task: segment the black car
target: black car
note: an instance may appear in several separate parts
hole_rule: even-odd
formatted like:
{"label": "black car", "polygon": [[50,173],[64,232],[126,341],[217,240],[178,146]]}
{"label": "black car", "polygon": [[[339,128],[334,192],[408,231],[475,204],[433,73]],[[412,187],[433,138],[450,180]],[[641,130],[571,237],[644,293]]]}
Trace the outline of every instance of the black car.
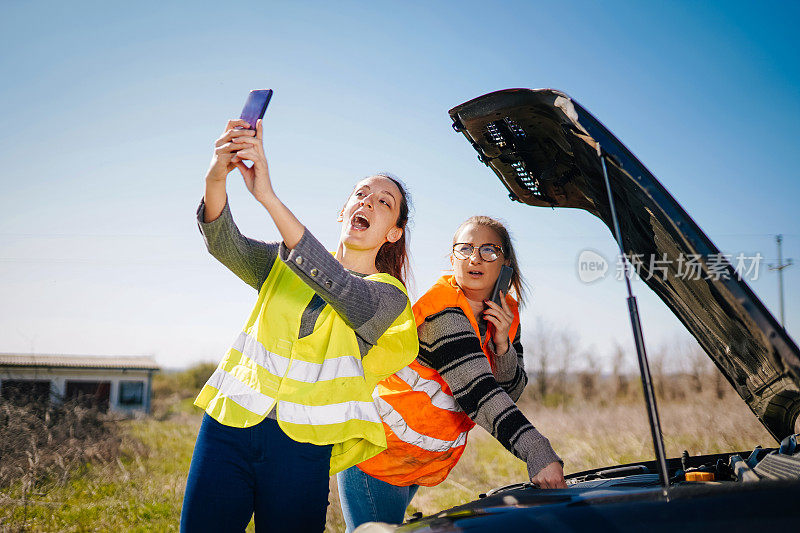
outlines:
{"label": "black car", "polygon": [[[655,456],[653,461],[599,468],[566,476],[569,489],[541,490],[527,482],[492,490],[475,501],[397,526],[365,524],[357,531],[586,531],[708,531],[797,530],[800,519],[800,452],[796,424],[800,410],[800,350],[737,272],[677,202],[635,156],[592,115],[567,95],[555,90],[508,89],[484,95],[449,110],[455,130],[462,133],[506,187],[511,200],[539,207],[566,207],[583,209],[600,218],[611,230],[630,266],[641,257],[659,257],[667,270],[651,276],[649,261],[636,263],[638,274],[683,323],[780,446],[731,453],[666,459],[635,298],[629,290],[628,303],[652,433]],[[699,276],[679,275],[680,257],[698,257]]]}

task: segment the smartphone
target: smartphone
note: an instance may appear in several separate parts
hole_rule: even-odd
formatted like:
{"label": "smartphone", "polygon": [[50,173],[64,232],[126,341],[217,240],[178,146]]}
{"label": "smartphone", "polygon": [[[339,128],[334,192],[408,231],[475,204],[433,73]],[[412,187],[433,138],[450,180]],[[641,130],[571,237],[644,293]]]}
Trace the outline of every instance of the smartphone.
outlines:
{"label": "smartphone", "polygon": [[251,130],[255,130],[257,120],[263,118],[265,112],[272,96],[273,92],[270,88],[266,90],[254,90],[250,91],[249,95],[242,111],[240,118],[248,122]]}
{"label": "smartphone", "polygon": [[491,300],[497,304],[502,306],[500,292],[502,291],[503,295],[507,294],[510,287],[513,275],[513,268],[507,265],[503,265],[500,272],[491,296]]}

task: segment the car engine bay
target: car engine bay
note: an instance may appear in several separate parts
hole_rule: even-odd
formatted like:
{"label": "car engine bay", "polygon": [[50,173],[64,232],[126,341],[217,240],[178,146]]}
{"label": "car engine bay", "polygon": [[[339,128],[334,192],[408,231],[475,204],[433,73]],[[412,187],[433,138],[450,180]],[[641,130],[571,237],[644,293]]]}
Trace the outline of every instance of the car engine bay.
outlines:
{"label": "car engine bay", "polygon": [[[703,483],[709,484],[734,483],[751,483],[766,480],[789,480],[800,481],[800,447],[798,443],[799,433],[785,438],[778,448],[763,448],[759,445],[749,453],[741,452],[694,456],[685,451],[680,459],[668,459],[670,486]],[[600,490],[611,490],[660,487],[661,483],[656,464],[652,461],[583,472],[566,476],[568,488],[580,492]],[[512,490],[523,489],[538,489],[533,483],[519,483],[492,490],[479,496],[484,498]]]}

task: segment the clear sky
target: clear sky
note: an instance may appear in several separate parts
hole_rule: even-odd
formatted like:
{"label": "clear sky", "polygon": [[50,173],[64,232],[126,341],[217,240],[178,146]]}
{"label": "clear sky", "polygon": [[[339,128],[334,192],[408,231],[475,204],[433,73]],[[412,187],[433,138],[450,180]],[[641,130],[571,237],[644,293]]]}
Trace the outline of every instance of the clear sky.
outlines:
{"label": "clear sky", "polygon": [[[523,331],[539,318],[554,328],[570,328],[585,351],[603,359],[617,342],[631,347],[623,284],[612,277],[588,286],[578,280],[575,261],[587,247],[612,258],[616,247],[607,228],[585,212],[539,209],[510,203],[500,182],[450,126],[447,109],[482,94],[510,87],[553,87],[568,93],[601,120],[641,159],[724,253],[763,254],[761,276],[750,285],[777,317],[777,276],[765,268],[776,260],[775,234],[784,233],[784,256],[800,261],[800,152],[796,135],[800,117],[799,4],[795,2],[296,2],[4,2],[0,3],[0,184],[0,352],[153,354],[165,368],[219,358],[246,319],[256,294],[206,253],[194,217],[214,141],[228,118],[237,117],[249,89],[270,87],[276,91],[265,119],[265,145],[277,193],[322,242],[334,249],[339,229],[335,217],[355,181],[373,172],[387,169],[407,181],[416,207],[411,237],[418,296],[448,267],[447,254],[453,231],[464,218],[479,213],[505,218],[519,246],[523,271],[533,288],[532,303],[523,316]],[[647,344],[668,350],[688,334],[644,284],[636,283]],[[249,196],[236,173],[228,184],[233,213],[244,234],[270,241],[279,238],[265,211]],[[800,264],[784,271],[788,332],[800,332]]]}

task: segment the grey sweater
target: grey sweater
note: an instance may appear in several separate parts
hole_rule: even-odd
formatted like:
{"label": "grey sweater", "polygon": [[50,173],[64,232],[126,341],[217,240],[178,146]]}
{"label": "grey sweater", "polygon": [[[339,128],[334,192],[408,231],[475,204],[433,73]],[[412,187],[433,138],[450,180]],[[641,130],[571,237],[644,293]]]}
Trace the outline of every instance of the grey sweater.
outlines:
{"label": "grey sweater", "polygon": [[197,222],[209,252],[243,281],[258,291],[266,279],[275,261],[280,259],[317,293],[303,312],[299,336],[310,333],[325,305],[330,305],[355,332],[362,358],[367,353],[405,308],[409,299],[401,290],[387,283],[364,279],[364,275],[345,269],[307,229],[294,249],[290,250],[281,242],[264,242],[243,236],[236,226],[227,203],[219,217],[212,222],[204,222],[205,205],[202,201],[197,211]]}
{"label": "grey sweater", "polygon": [[514,455],[526,462],[529,476],[533,477],[543,468],[552,462],[561,461],[546,438],[537,431],[515,404],[527,383],[527,377],[524,370],[519,329],[507,352],[493,358],[493,369],[482,350],[480,341],[467,317],[460,308],[448,308],[427,318],[418,328],[420,345],[419,362],[438,371],[451,389],[458,405],[472,420],[487,431]]}

